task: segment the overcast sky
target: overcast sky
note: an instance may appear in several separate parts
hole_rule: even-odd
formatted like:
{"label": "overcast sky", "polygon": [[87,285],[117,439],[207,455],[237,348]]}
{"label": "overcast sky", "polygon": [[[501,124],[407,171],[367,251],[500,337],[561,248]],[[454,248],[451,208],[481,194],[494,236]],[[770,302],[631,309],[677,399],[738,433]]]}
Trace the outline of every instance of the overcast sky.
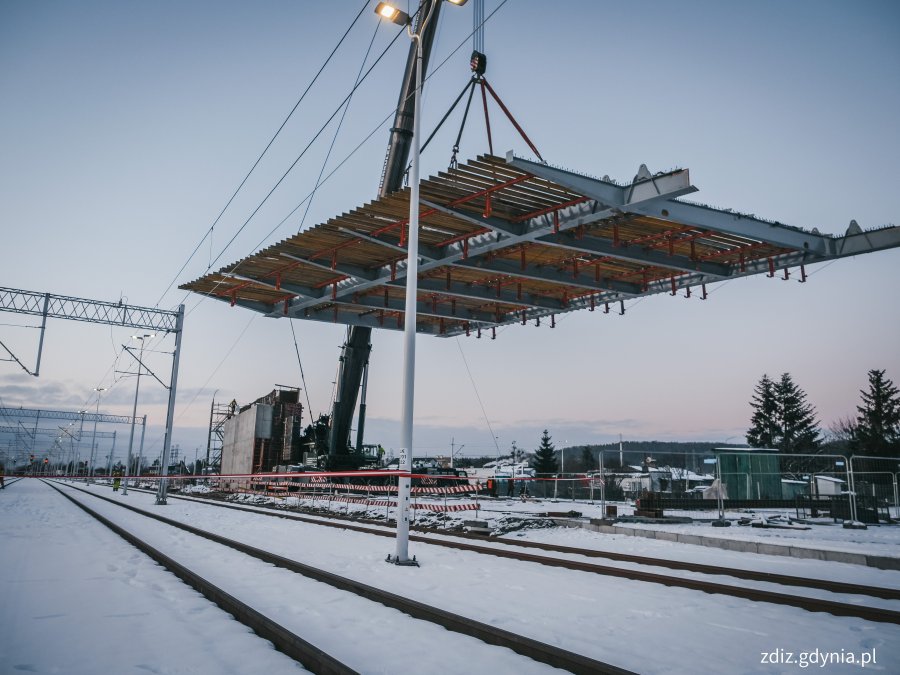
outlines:
{"label": "overcast sky", "polygon": [[[279,385],[302,386],[290,324],[176,290],[177,285],[375,198],[409,40],[402,34],[353,96],[324,172],[347,160],[311,200],[278,225],[312,191],[335,133],[340,113],[226,250],[226,245],[349,92],[364,61],[367,69],[398,31],[365,9],[332,61],[211,234],[206,232],[364,3],[358,0],[323,3],[265,0],[258,2],[43,2],[4,0],[0,5],[0,225],[0,286],[169,309],[187,304],[174,442],[204,455],[210,401],[249,403]],[[485,41],[489,80],[549,163],[629,182],[643,162],[653,171],[689,168],[698,201],[841,235],[853,218],[865,229],[895,223],[899,217],[900,9],[895,2],[547,2],[487,0]],[[663,295],[628,304],[626,316],[585,312],[563,316],[555,329],[513,326],[499,331],[497,340],[418,338],[415,454],[434,454],[465,443],[465,452],[495,452],[492,437],[533,450],[546,427],[559,445],[626,439],[742,440],[751,413],[748,402],[759,377],[790,372],[817,410],[822,427],[854,412],[869,369],[880,368],[900,382],[900,249],[811,267],[807,284],[760,277],[711,286],[708,301]],[[29,377],[12,361],[0,361],[2,405],[76,410],[97,405],[93,387],[106,386],[100,410],[130,415],[135,362],[118,354],[134,330],[52,319],[48,324],[40,378]],[[469,78],[473,2],[462,8],[444,7],[423,104],[423,129],[429,133]],[[398,447],[401,334],[375,332],[369,385],[367,441]],[[294,322],[312,412],[329,412],[343,327]],[[37,320],[4,311],[0,316],[0,340],[31,368],[37,355]],[[459,122],[455,115],[423,155],[423,176],[446,169]],[[159,428],[165,420],[165,389],[145,377],[138,411]],[[495,107],[491,112],[494,150],[532,154]],[[483,118],[474,107],[461,144],[460,160],[488,151]],[[167,382],[173,339],[155,339],[146,363]],[[148,433],[148,453],[159,452],[161,435]]]}

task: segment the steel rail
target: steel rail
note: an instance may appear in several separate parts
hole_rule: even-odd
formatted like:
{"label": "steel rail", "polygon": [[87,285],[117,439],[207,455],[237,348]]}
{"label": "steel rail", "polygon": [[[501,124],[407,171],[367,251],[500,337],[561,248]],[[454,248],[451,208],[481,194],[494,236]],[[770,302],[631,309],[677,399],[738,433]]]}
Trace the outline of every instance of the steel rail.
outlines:
{"label": "steel rail", "polygon": [[328,654],[236,598],[161,552],[72,497],[48,481],[43,481],[60,494],[171,572],[176,576],[264,639],[271,641],[275,648],[294,659],[313,672],[325,675],[358,675],[358,671],[352,669]]}
{"label": "steel rail", "polygon": [[768,582],[782,585],[811,588],[838,593],[856,594],[892,600],[900,600],[900,589],[877,587],[845,582],[833,581],[736,568],[729,568],[705,564],[654,558],[636,555],[585,549],[534,542],[516,542],[497,539],[493,541],[507,545],[539,549],[554,552],[573,554],[609,559],[614,561],[653,565],[670,569],[697,572],[705,574],[731,576],[744,580]]}
{"label": "steel rail", "polygon": [[[270,564],[302,575],[405,613],[414,618],[437,624],[449,630],[475,638],[492,645],[504,647],[537,661],[580,675],[636,675],[631,671],[609,664],[523,636],[435,607],[263,550],[141,509],[80,488],[69,486],[80,492],[241,552]],[[89,509],[61,491],[59,492],[88,511]]]}
{"label": "steel rail", "polygon": [[[606,551],[559,546],[537,542],[510,541],[501,539],[492,539],[494,543],[510,546],[539,549],[550,552],[571,554],[670,569],[705,574],[732,577],[746,581],[759,581],[803,588],[810,588],[836,593],[846,593],[890,600],[900,600],[900,589],[800,577],[789,575],[673,560]],[[331,523],[293,513],[280,513],[251,509],[235,504],[227,504],[215,499],[179,496],[175,498],[207,503],[226,508],[280,518],[285,518],[327,527],[336,527],[386,537],[394,536],[393,532],[375,529],[343,522],[333,516],[320,516],[336,521]],[[413,528],[417,531],[439,536],[484,541],[483,536],[460,533],[449,533],[427,528]],[[410,541],[458,548],[470,545],[437,540],[419,535],[410,535]],[[491,548],[475,546],[467,549],[502,557],[518,558],[514,553]],[[604,575],[609,568],[600,565],[593,565],[594,570]],[[555,561],[547,564],[559,566]]]}

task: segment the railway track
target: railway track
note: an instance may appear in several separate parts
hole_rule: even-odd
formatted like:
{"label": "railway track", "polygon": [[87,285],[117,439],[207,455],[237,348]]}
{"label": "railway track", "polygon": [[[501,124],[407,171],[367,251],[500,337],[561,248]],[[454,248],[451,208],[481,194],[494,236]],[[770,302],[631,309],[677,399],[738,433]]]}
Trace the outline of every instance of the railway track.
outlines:
{"label": "railway track", "polygon": [[[602,662],[435,607],[253,547],[249,545],[154,514],[86,490],[67,485],[71,489],[240,552],[259,560],[402,612],[415,619],[426,621],[491,645],[507,648],[532,660],[574,673],[608,673],[612,675],[624,675],[633,672]],[[276,647],[316,673],[355,673],[353,669],[230,594],[129,532],[52,483],[48,483],[64,497],[137,547],[261,636],[271,641]]]}
{"label": "railway track", "polygon": [[[662,574],[521,552],[514,548],[529,548],[547,552],[577,555],[716,576],[724,576],[746,581],[766,582],[789,587],[817,589],[839,594],[848,594],[890,600],[900,600],[900,589],[888,588],[694,563],[531,542],[490,540],[505,547],[483,545],[484,538],[480,536],[442,533],[438,531],[419,529],[429,535],[410,534],[411,541],[475,552],[483,554],[617,577],[681,587],[712,593],[718,593],[751,600],[793,606],[808,610],[825,612],[840,616],[851,616],[879,622],[900,624],[900,612],[851,604],[687,578],[667,576]],[[343,529],[385,537],[394,537],[395,532],[375,526],[369,527],[337,519],[325,520],[295,514],[248,508],[215,500],[176,497],[243,511],[323,526]]]}

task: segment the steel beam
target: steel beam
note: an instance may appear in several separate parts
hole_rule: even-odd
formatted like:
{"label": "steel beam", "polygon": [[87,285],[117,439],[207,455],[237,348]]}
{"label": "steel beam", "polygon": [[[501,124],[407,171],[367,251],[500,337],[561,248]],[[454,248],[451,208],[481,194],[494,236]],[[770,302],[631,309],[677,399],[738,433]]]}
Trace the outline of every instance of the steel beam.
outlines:
{"label": "steel beam", "polygon": [[694,260],[684,256],[672,255],[637,245],[629,246],[616,246],[613,240],[591,236],[585,236],[577,240],[569,234],[559,234],[550,234],[539,237],[534,241],[545,245],[558,247],[579,252],[607,257],[639,264],[665,268],[683,272],[701,272],[709,277],[724,278],[731,276],[729,268],[725,265]]}
{"label": "steel beam", "polygon": [[283,252],[280,252],[281,256],[291,260],[317,268],[322,270],[365,281],[370,281],[374,279],[376,275],[370,270],[354,265],[337,263],[331,264],[322,263]]}
{"label": "steel beam", "polygon": [[[507,162],[516,168],[557,183],[584,195],[611,201],[620,200],[615,205],[624,212],[636,213],[675,222],[702,230],[706,229],[766,242],[778,247],[806,250],[816,254],[826,254],[829,238],[819,234],[758,219],[753,216],[675,201],[675,197],[695,191],[675,188],[686,177],[669,174],[644,180],[632,185],[634,189],[614,187],[608,183],[526,160],[507,156]],[[662,194],[666,185],[673,187],[665,199],[642,204],[640,197],[652,196],[658,188]],[[621,190],[616,198],[614,188]]]}
{"label": "steel beam", "polygon": [[[381,239],[346,228],[340,226],[339,230],[353,237],[390,249],[401,254],[405,257],[407,253],[407,248]],[[425,245],[420,242],[418,247],[419,257],[424,259],[437,260],[444,256],[440,251],[429,246]]]}
{"label": "steel beam", "polygon": [[177,312],[124,304],[79,298],[0,287],[0,311],[8,311],[18,313],[58,318],[168,332],[175,332]]}
{"label": "steel beam", "polygon": [[883,250],[900,246],[900,227],[892,226],[865,232],[856,232],[848,231],[848,235],[832,240],[830,249],[825,257],[842,257]]}
{"label": "steel beam", "polygon": [[[525,308],[548,310],[561,310],[564,306],[559,300],[527,293],[520,295],[513,291],[482,286],[453,281],[449,282],[432,279],[420,279],[418,283],[419,290],[424,293],[432,293],[452,297],[457,297],[488,302],[493,302]],[[390,286],[405,287],[405,278],[389,283]]]}
{"label": "steel beam", "polygon": [[[132,417],[92,413],[85,413],[66,411],[0,407],[0,417],[11,418],[19,417],[24,418],[59,419],[63,420],[76,421],[82,420],[90,422],[132,424]],[[141,424],[140,420],[136,419],[135,423]]]}
{"label": "steel beam", "polygon": [[626,296],[635,296],[641,294],[641,287],[635,284],[603,278],[598,282],[574,275],[569,272],[564,272],[550,266],[539,266],[528,264],[523,268],[520,264],[507,260],[496,259],[489,261],[482,258],[455,261],[454,266],[485,271],[500,275],[507,275],[511,277],[524,278],[570,287],[584,288],[597,292],[612,292]]}
{"label": "steel beam", "polygon": [[506,159],[507,164],[538,177],[546,179],[580,194],[595,200],[605,208],[627,210],[632,206],[648,200],[655,201],[660,198],[669,199],[696,192],[697,188],[690,184],[689,171],[685,169],[677,170],[644,178],[638,177],[631,185],[622,186],[607,181],[603,181],[539,163],[515,157],[509,152]]}
{"label": "steel beam", "polygon": [[[31,435],[56,436],[66,434],[70,435],[77,440],[80,440],[81,433],[72,434],[68,431],[61,428],[54,429],[44,428],[26,430]],[[8,426],[0,426],[0,433],[9,433],[16,434],[21,433],[18,427]],[[97,437],[112,437],[114,432],[107,432],[97,431]]]}
{"label": "steel beam", "polygon": [[[467,321],[473,323],[489,324],[496,321],[495,315],[460,307],[457,312],[438,309],[430,302],[418,300],[416,314],[454,321]],[[383,309],[392,312],[404,312],[405,301],[400,298],[388,298],[386,302],[383,298],[379,298],[375,296],[368,296],[351,301],[339,298],[334,304],[346,306],[363,307],[375,310]],[[448,301],[440,301],[441,305],[448,304]]]}
{"label": "steel beam", "polygon": [[224,273],[223,276],[237,280],[246,282],[269,288],[269,289],[308,298],[314,298],[321,297],[322,293],[320,290],[289,283],[281,283],[280,285],[268,282],[262,280],[233,273]]}

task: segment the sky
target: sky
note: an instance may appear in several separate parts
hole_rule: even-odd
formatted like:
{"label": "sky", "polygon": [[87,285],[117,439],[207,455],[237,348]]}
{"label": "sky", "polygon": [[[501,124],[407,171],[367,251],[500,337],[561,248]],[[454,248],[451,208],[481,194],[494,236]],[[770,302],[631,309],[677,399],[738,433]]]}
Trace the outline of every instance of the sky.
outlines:
{"label": "sky", "polygon": [[[205,452],[211,400],[249,403],[281,385],[302,387],[314,414],[329,411],[344,328],[309,322],[287,323],[176,290],[177,286],[375,198],[409,40],[401,34],[316,141],[309,143],[397,32],[357,0],[329,3],[277,2],[40,3],[6,0],[0,3],[0,124],[4,140],[0,160],[0,286],[168,309],[187,305],[173,440],[188,458]],[[893,2],[571,2],[552,6],[530,0],[485,0],[488,79],[549,163],[587,174],[629,182],[643,163],[653,171],[690,168],[695,200],[839,236],[854,218],[863,229],[897,223],[900,87],[900,10]],[[583,312],[562,316],[555,328],[510,326],[492,340],[418,338],[414,453],[431,456],[464,445],[464,455],[536,448],[545,428],[558,446],[626,440],[742,440],[749,424],[751,391],[762,375],[789,372],[815,408],[822,428],[854,413],[871,368],[900,382],[900,316],[894,296],[900,251],[893,250],[808,268],[808,283],[759,277],[710,286],[710,299],[661,296],[631,302],[624,317]],[[136,363],[121,351],[135,330],[51,319],[45,338],[40,378],[32,378],[12,361],[0,361],[0,402],[3,406],[75,410],[98,407],[94,387],[104,387],[100,411],[130,415]],[[423,130],[429,134],[469,78],[473,2],[462,8],[444,6],[423,101]],[[401,334],[375,331],[370,369],[366,442],[399,447]],[[0,340],[31,368],[37,355],[37,320],[5,311],[0,317]],[[167,391],[145,376],[137,414],[149,414],[148,454],[161,449]],[[422,176],[446,170],[459,123],[455,114],[422,155]],[[217,222],[216,218],[358,13],[359,19],[257,168]],[[491,108],[494,151],[532,155],[514,129]],[[473,113],[462,138],[460,160],[488,151],[483,118]],[[168,382],[173,339],[150,341],[146,364]],[[299,155],[299,161],[259,210],[250,216]],[[307,202],[324,165],[326,175],[341,165]],[[10,451],[10,435],[0,436],[0,452]],[[121,453],[128,428],[116,427]]]}
{"label": "sky", "polygon": [[[126,498],[105,486],[93,485],[89,491],[317,568],[604,662],[639,673],[795,673],[799,665],[760,664],[762,656],[779,649],[801,659],[801,653],[875,654],[864,672],[895,672],[900,649],[896,626],[673,587],[529,563],[417,542],[411,547],[421,565],[415,570],[383,563],[391,539],[178,499],[158,508],[151,493],[131,490]],[[228,673],[295,673],[304,671],[175,578],[41,482],[25,478],[0,493],[0,536],[16,545],[0,547],[0,573],[4,582],[4,601],[0,606],[0,655],[16,672],[90,674],[101,672]],[[541,664],[276,567],[61,485],[64,492],[361,673],[401,672],[413,662],[418,673],[558,673]],[[759,555],[635,536],[600,534],[583,528],[522,529],[507,541],[540,541],[554,545],[601,550],[891,588],[897,588],[897,571],[813,559]],[[821,527],[806,531],[733,528],[718,528],[715,537],[878,555],[897,544],[898,530],[885,527],[863,531]],[[491,524],[545,504],[487,503],[479,514]],[[794,587],[794,594],[844,602],[863,601],[860,597]],[[654,527],[712,536],[708,522]],[[784,586],[740,579],[739,586],[784,593]],[[859,673],[859,666],[831,662],[826,673]],[[865,598],[868,605],[895,610],[898,601]],[[697,575],[649,568],[668,577]],[[647,571],[647,566],[619,562],[615,566]],[[483,541],[480,547],[507,547],[498,541]],[[397,633],[404,635],[403,649],[396,648]],[[732,584],[736,581],[717,576],[718,583]],[[598,510],[580,502],[579,510]]]}

